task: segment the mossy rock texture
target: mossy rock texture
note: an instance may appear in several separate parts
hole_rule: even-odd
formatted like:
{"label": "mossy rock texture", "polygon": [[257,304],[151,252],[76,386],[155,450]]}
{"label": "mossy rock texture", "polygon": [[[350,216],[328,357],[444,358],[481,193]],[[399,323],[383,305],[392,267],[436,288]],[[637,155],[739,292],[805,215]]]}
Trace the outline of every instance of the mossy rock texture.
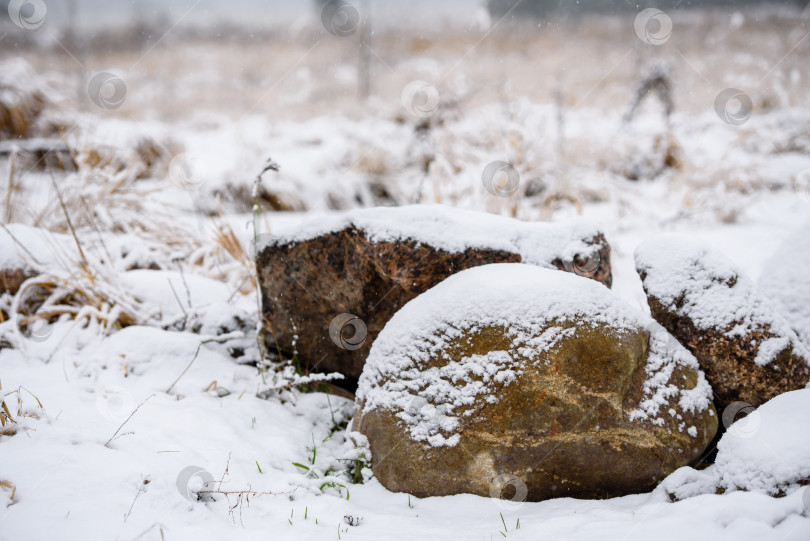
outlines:
{"label": "mossy rock texture", "polygon": [[[711,391],[694,358],[649,318],[626,306],[601,284],[573,275],[517,264],[495,264],[460,272],[413,300],[393,317],[374,344],[359,384],[354,428],[369,437],[374,474],[387,489],[423,497],[465,493],[535,501],[564,496],[602,498],[647,491],[673,471],[698,459],[715,436],[718,419],[711,402]],[[512,494],[501,493],[504,478],[515,488]]]}

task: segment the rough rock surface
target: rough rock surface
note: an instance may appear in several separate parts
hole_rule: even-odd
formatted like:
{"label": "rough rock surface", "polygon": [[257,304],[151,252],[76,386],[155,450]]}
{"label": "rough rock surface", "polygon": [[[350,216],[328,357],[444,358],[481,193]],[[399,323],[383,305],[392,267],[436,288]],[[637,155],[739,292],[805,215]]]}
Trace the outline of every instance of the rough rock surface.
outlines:
{"label": "rough rock surface", "polygon": [[[467,493],[536,501],[561,496],[604,497],[647,491],[676,469],[697,460],[716,433],[718,419],[711,402],[711,390],[693,357],[648,317],[629,308],[598,283],[572,275],[520,264],[493,264],[460,272],[405,305],[389,322],[375,342],[360,380],[353,428],[369,437],[374,474],[388,490],[412,493],[420,497]],[[505,479],[514,489],[514,494],[501,494]]]}
{"label": "rough rock surface", "polygon": [[374,339],[393,314],[407,302],[454,273],[471,267],[500,262],[522,262],[578,273],[611,286],[610,248],[601,232],[588,221],[578,220],[558,224],[525,222],[493,215],[438,206],[367,209],[329,218],[314,220],[265,240],[258,246],[257,261],[266,327],[273,341],[267,348],[290,357],[296,353],[302,367],[325,372],[340,372],[347,377],[341,384],[353,391]]}
{"label": "rough rock surface", "polygon": [[805,346],[810,348],[810,224],[809,221],[788,237],[785,241],[765,263],[758,284],[764,296],[770,300],[777,311],[784,316]]}
{"label": "rough rock surface", "polygon": [[805,387],[810,379],[809,354],[785,320],[778,314],[750,280],[743,276],[733,263],[710,246],[683,235],[666,234],[655,237],[639,246],[635,253],[636,268],[641,277],[653,317],[695,355],[713,388],[718,408],[724,408],[737,400],[756,406],[782,393]]}

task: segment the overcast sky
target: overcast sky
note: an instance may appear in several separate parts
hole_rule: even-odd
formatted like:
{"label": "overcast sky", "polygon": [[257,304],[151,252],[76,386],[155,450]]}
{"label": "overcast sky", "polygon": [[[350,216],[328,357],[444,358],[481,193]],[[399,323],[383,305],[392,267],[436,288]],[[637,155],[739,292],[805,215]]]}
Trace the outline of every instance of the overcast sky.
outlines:
{"label": "overcast sky", "polygon": [[[223,19],[239,21],[290,21],[311,16],[315,13],[314,0],[102,0],[46,0],[49,21],[62,22],[68,10],[66,5],[71,1],[76,1],[80,23],[124,23],[138,13],[154,17],[169,16],[176,20],[185,15],[183,22],[195,23],[206,22],[214,23]],[[471,17],[478,7],[483,6],[486,0],[372,0],[374,16],[382,20],[399,18],[404,15],[431,18],[455,17],[467,14]],[[354,5],[361,6],[364,0],[354,0]]]}

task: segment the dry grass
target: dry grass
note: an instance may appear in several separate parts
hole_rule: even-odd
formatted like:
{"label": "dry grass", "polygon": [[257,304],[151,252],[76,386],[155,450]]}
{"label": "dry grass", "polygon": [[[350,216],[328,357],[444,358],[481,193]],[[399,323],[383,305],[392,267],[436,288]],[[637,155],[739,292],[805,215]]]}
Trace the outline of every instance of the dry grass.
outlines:
{"label": "dry grass", "polygon": [[[231,284],[237,292],[245,294],[256,289],[255,269],[251,257],[230,227],[220,218],[213,222],[210,235],[202,234],[177,217],[188,211],[167,202],[161,196],[164,186],[140,182],[146,166],[144,160],[97,160],[98,153],[92,149],[75,152],[78,171],[51,177],[52,196],[37,209],[30,203],[25,217],[20,212],[12,213],[17,221],[66,236],[50,245],[51,254],[58,264],[45,266],[29,256],[30,275],[13,295],[6,295],[0,307],[4,319],[14,319],[14,346],[24,349],[29,326],[38,319],[52,322],[64,317],[74,320],[74,328],[93,328],[98,334],[105,335],[125,326],[150,324],[154,317],[153,309],[134,296],[122,285],[121,272],[138,268],[178,270],[202,275]],[[19,206],[7,199],[6,208]],[[18,246],[25,246],[19,239],[14,239]],[[5,234],[14,235],[4,226]],[[136,148],[131,156],[140,155]]]}
{"label": "dry grass", "polygon": [[[20,427],[21,420],[27,417],[37,419],[38,415],[36,413],[24,411],[23,396],[23,391],[35,400],[39,409],[42,410],[43,406],[40,400],[30,391],[21,386],[11,391],[0,395],[0,435],[13,435]],[[6,397],[16,395],[16,414],[12,414],[11,410],[6,403]],[[13,486],[3,485],[5,486],[14,490]],[[2,386],[0,383],[0,393],[2,393]]]}
{"label": "dry grass", "polygon": [[7,138],[24,138],[34,135],[34,128],[41,114],[50,102],[46,95],[45,89],[39,85],[26,63],[17,61],[6,64],[3,71],[0,75],[0,140]]}

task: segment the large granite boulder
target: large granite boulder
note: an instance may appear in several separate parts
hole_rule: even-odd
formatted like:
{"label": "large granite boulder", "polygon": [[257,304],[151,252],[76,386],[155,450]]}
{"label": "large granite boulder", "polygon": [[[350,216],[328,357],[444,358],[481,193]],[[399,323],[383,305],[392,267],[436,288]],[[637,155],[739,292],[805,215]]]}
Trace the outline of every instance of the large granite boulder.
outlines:
{"label": "large granite boulder", "polygon": [[782,393],[805,387],[810,379],[809,354],[785,320],[730,260],[709,245],[684,235],[668,234],[654,237],[638,247],[635,256],[636,268],[641,277],[653,317],[695,355],[713,388],[717,406],[723,409],[737,401],[757,406]]}
{"label": "large granite boulder", "polygon": [[412,206],[408,207],[365,209],[334,217],[316,219],[264,240],[257,248],[256,258],[263,305],[264,321],[269,337],[268,349],[281,352],[289,358],[295,354],[301,366],[310,370],[342,373],[346,378],[342,384],[353,391],[374,339],[393,314],[407,302],[452,274],[471,267],[500,262],[520,262],[577,273],[611,286],[610,248],[599,229],[583,219],[561,223],[530,223],[493,215],[439,206]]}
{"label": "large granite boulder", "polygon": [[626,306],[601,284],[574,275],[520,264],[497,264],[461,271],[413,300],[394,315],[374,342],[359,384],[353,428],[369,437],[374,474],[386,488],[423,497],[467,493],[499,496],[506,483],[515,488],[509,498],[535,501],[562,496],[597,498],[647,491],[671,472],[698,459],[716,434],[718,419],[711,403],[711,390],[693,357],[648,317]]}

